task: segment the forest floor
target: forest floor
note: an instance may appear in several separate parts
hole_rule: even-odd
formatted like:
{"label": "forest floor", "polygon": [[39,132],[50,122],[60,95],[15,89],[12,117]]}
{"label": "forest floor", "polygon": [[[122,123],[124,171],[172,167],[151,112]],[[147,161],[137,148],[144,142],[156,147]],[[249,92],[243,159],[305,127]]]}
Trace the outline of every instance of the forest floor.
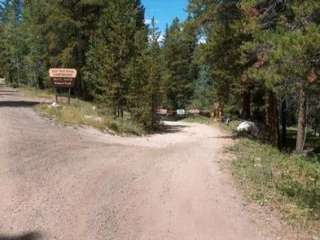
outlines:
{"label": "forest floor", "polygon": [[28,240],[38,239],[77,240],[99,239],[130,240],[225,240],[302,239],[291,232],[289,227],[282,225],[276,214],[266,212],[266,210],[244,200],[236,187],[228,167],[229,161],[223,148],[233,143],[232,137],[218,128],[196,123],[167,122],[166,132],[143,137],[124,137],[108,135],[92,128],[63,126],[51,120],[41,117],[32,107],[43,100],[35,98],[25,97],[14,90],[2,87],[0,93],[0,239],[5,240],[11,237],[30,233]]}

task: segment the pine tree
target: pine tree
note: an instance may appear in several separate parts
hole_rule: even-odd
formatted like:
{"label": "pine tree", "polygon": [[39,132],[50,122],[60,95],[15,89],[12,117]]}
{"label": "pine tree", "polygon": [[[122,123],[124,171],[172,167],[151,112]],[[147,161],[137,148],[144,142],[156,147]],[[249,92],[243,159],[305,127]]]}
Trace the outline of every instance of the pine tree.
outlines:
{"label": "pine tree", "polygon": [[214,12],[213,22],[208,26],[207,39],[204,49],[203,54],[206,64],[211,67],[212,78],[214,81],[214,95],[213,93],[214,100],[223,110],[227,105],[238,104],[232,101],[232,95],[236,95],[235,89],[240,81],[242,73],[242,65],[240,59],[241,54],[240,47],[244,40],[242,33],[239,28],[239,23],[241,19],[241,14],[236,4],[236,1],[223,1],[218,4],[212,4],[209,10]]}
{"label": "pine tree", "polygon": [[151,114],[151,119],[149,116],[149,127],[147,128],[153,129],[157,128],[159,124],[159,119],[157,116],[157,109],[159,108],[161,99],[160,98],[160,93],[161,71],[161,50],[159,42],[160,40],[160,34],[161,34],[156,26],[156,22],[155,18],[152,18],[151,25],[149,29],[149,41],[146,64],[148,77],[147,85],[147,89],[146,93],[149,95],[149,102],[151,101],[148,113]]}
{"label": "pine tree", "polygon": [[2,13],[1,30],[0,42],[2,47],[1,48],[1,62],[4,76],[9,84],[16,86],[22,83],[24,77],[22,69],[23,67],[23,61],[22,57],[25,52],[25,46],[23,33],[20,28],[21,23],[22,19],[22,14],[23,2],[20,0],[12,0],[10,1],[6,1],[3,5]]}
{"label": "pine tree", "polygon": [[185,25],[181,24],[178,18],[176,18],[168,29],[165,37],[163,49],[163,60],[165,65],[163,72],[163,86],[165,94],[166,103],[165,104],[174,109],[183,108],[187,107],[190,104],[193,92],[192,87],[193,80],[196,78],[196,71],[193,64],[193,56],[196,43],[196,36],[194,32]]}
{"label": "pine tree", "polygon": [[42,24],[46,16],[42,10],[46,6],[43,1],[37,0],[31,1],[26,1],[24,7],[23,17],[23,21],[21,25],[21,30],[24,34],[24,38],[26,49],[26,51],[23,57],[24,72],[25,80],[25,84],[34,87],[40,88],[44,88],[48,86],[48,79],[47,74],[48,70],[47,53],[47,48],[48,46],[45,40],[44,32],[42,28]]}
{"label": "pine tree", "polygon": [[111,108],[115,117],[123,117],[124,110],[128,107],[127,97],[129,89],[129,79],[132,80],[132,74],[135,74],[136,69],[135,65],[137,60],[137,54],[142,54],[137,52],[136,38],[142,35],[140,31],[144,31],[144,10],[139,1],[120,0],[120,1],[113,0],[108,2],[107,6],[102,12],[98,25],[98,30],[96,35],[92,35],[91,40],[91,48],[88,53],[88,61],[85,72],[87,86],[94,85],[94,97],[106,107]]}
{"label": "pine tree", "polygon": [[[298,119],[297,152],[302,152],[305,140],[306,132],[305,132],[307,120],[307,100],[310,93],[307,78],[319,66],[313,61],[317,58],[319,33],[318,25],[312,18],[319,6],[319,3],[309,1],[302,4],[295,1],[288,3],[284,6],[272,4],[267,8],[279,13],[274,14],[270,17],[266,14],[259,18],[262,28],[256,30],[254,34],[255,42],[252,46],[260,51],[257,52],[262,56],[258,69],[254,66],[250,71],[252,76],[263,81],[269,93],[275,97],[267,98],[271,100],[267,105],[267,121],[276,123],[268,127],[274,133],[270,136],[275,136],[279,135],[276,127],[271,127],[278,125],[278,120],[277,111],[279,104],[276,100],[275,94],[280,96],[282,104],[282,141],[285,141],[286,135],[286,110],[285,102],[289,95],[293,95],[299,92],[299,103],[297,107],[299,114]],[[273,142],[277,142],[276,138],[273,138]],[[268,106],[274,105],[271,110]],[[270,115],[270,110],[275,114]],[[268,26],[268,31],[265,30]]]}

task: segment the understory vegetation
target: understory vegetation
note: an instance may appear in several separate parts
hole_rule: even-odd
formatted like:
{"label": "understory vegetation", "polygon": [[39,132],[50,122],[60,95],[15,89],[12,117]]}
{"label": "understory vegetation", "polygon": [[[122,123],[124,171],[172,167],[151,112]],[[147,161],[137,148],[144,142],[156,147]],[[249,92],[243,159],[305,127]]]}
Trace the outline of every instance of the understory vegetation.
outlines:
{"label": "understory vegetation", "polygon": [[238,182],[250,198],[256,201],[261,205],[265,205],[273,207],[280,210],[287,222],[294,225],[298,230],[309,231],[316,237],[320,237],[319,233],[320,221],[320,156],[307,157],[299,155],[291,155],[284,153],[268,145],[252,140],[243,138],[235,145],[228,150],[235,154],[236,158],[233,162],[233,171],[237,178]]}
{"label": "understory vegetation", "polygon": [[63,124],[77,126],[89,126],[108,133],[120,135],[137,135],[139,136],[147,133],[141,124],[132,119],[130,114],[126,112],[124,113],[124,117],[120,119],[111,118],[112,115],[109,110],[103,109],[96,104],[75,98],[71,98],[70,104],[67,103],[67,97],[59,95],[59,103],[51,104],[51,102],[55,97],[55,93],[50,89],[43,90],[35,88],[25,87],[20,87],[19,90],[24,96],[41,99],[45,101],[47,100],[50,103],[43,103],[35,106],[35,109],[42,115]]}
{"label": "understory vegetation", "polygon": [[23,95],[30,97],[41,98],[51,100],[54,98],[54,93],[52,89],[40,89],[26,86],[24,87],[20,87],[19,90]]}
{"label": "understory vegetation", "polygon": [[72,99],[70,104],[61,104],[54,106],[50,104],[43,104],[36,106],[36,110],[40,112],[40,114],[64,124],[71,125],[79,126],[83,125],[86,126],[90,126],[98,129],[112,134],[129,135],[141,135],[145,133],[144,128],[132,119],[128,113],[124,113],[124,117],[120,119],[115,119],[109,116],[111,114],[105,114],[106,111],[102,111],[95,106],[91,103],[76,99]]}

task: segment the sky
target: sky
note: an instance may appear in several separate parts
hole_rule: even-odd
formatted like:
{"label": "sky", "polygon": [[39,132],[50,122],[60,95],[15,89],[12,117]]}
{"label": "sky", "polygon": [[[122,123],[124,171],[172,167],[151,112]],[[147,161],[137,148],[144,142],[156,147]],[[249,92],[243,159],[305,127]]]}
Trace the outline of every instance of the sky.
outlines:
{"label": "sky", "polygon": [[[185,10],[187,8],[188,0],[142,0],[142,2],[144,6],[146,11],[145,15],[147,24],[152,19],[150,18],[155,17],[159,30],[160,30],[164,33],[165,27],[166,29],[166,24],[170,24],[175,17],[177,17],[182,20],[186,20],[187,14]],[[4,0],[0,0],[1,3]]]}
{"label": "sky", "polygon": [[187,16],[187,14],[185,10],[187,7],[188,0],[142,0],[142,2],[144,6],[146,11],[145,15],[146,19],[146,23],[148,23],[152,17],[155,17],[159,30],[164,31],[166,27],[166,24],[170,24],[175,17],[179,17],[178,18],[184,21]]}

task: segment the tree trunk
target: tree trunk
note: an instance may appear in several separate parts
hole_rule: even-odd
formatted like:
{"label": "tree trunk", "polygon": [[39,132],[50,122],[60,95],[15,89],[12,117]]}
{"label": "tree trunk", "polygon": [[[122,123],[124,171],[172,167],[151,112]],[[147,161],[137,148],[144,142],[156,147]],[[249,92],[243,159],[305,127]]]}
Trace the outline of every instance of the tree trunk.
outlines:
{"label": "tree trunk", "polygon": [[275,94],[271,91],[267,91],[266,116],[266,123],[268,131],[269,140],[273,146],[280,147],[279,135],[279,120],[277,104],[277,99]]}
{"label": "tree trunk", "polygon": [[251,116],[251,92],[250,90],[246,90],[243,94],[243,105],[242,114],[242,118],[246,120],[250,120]]}
{"label": "tree trunk", "polygon": [[303,86],[302,86],[300,90],[299,108],[298,119],[297,139],[296,144],[296,152],[300,154],[301,153],[303,152],[305,143],[306,126],[307,122],[307,98],[305,90]]}
{"label": "tree trunk", "polygon": [[287,102],[285,98],[282,102],[281,107],[281,123],[282,127],[281,134],[281,146],[282,148],[286,148],[287,146]]}

